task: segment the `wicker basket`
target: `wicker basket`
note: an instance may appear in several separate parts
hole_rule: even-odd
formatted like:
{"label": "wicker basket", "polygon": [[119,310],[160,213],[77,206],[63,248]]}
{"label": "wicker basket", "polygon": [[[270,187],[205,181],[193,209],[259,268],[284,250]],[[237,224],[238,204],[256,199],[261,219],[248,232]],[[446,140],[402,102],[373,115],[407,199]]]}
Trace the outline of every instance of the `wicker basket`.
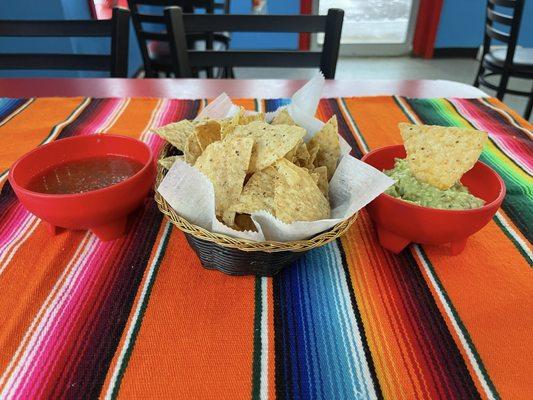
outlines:
{"label": "wicker basket", "polygon": [[[355,220],[357,214],[346,220],[339,223],[329,230],[321,233],[309,239],[287,242],[266,241],[260,242],[235,238],[225,235],[211,232],[191,223],[177,214],[160,194],[156,190],[155,199],[161,212],[166,215],[170,222],[183,231],[188,242],[198,256],[203,266],[208,269],[216,269],[231,275],[247,275],[272,276],[279,272],[282,268],[289,265],[308,251],[330,242],[344,234]],[[168,144],[161,150],[160,158],[176,154],[176,149]],[[163,178],[166,172],[159,164],[156,183],[156,188]]]}

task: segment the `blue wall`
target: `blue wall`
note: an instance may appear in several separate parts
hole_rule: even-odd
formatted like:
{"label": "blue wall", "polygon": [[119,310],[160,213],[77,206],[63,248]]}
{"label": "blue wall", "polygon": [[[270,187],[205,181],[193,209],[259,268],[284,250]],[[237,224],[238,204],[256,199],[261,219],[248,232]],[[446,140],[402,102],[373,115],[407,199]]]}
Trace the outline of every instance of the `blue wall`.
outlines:
{"label": "blue wall", "polygon": [[[290,33],[257,33],[239,32],[232,35],[231,47],[235,49],[291,49],[293,50],[298,48],[298,34]],[[300,14],[300,0],[268,0],[268,14]],[[231,14],[251,14],[251,0],[231,0]]]}
{"label": "blue wall", "polygon": [[[6,19],[91,19],[88,0],[0,0],[0,17]],[[109,39],[85,38],[0,38],[0,48],[2,52],[10,53],[38,52],[71,53],[75,52],[96,54],[101,53],[109,53]],[[0,71],[0,76],[72,76],[76,77],[83,76],[108,76],[108,73],[92,72],[46,71]],[[132,26],[130,26],[129,55],[129,74],[131,75],[138,70],[142,63],[139,50]]]}
{"label": "blue wall", "polygon": [[[435,48],[476,47],[482,45],[485,15],[486,0],[446,0],[444,2],[435,44]],[[526,0],[518,44],[529,47],[533,47],[533,0]]]}

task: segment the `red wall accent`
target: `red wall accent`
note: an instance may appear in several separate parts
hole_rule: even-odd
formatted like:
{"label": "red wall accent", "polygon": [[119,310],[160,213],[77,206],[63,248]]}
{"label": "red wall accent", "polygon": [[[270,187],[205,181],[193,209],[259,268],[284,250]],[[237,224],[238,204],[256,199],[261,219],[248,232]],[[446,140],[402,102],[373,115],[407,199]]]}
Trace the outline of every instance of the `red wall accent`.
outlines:
{"label": "red wall accent", "polygon": [[[300,33],[299,36],[299,49],[302,50],[309,50],[310,48],[310,34],[308,33]],[[304,15],[307,14],[312,14],[312,0],[300,0],[300,14]]]}
{"label": "red wall accent", "polygon": [[434,49],[435,40],[439,24],[441,11],[443,4],[443,0],[421,0],[419,7],[413,43],[413,54],[419,56],[426,58],[432,58]]}

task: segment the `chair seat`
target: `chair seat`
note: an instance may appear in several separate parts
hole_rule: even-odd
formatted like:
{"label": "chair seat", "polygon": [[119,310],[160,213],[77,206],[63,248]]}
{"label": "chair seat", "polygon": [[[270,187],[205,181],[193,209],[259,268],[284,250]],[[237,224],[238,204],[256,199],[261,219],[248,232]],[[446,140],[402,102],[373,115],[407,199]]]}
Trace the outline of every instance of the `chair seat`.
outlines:
{"label": "chair seat", "polygon": [[[533,73],[533,48],[522,48],[517,47],[515,53],[513,61],[513,70],[521,72],[529,73]],[[505,60],[507,50],[505,48],[491,51],[485,55],[485,61],[499,67],[503,68]]]}

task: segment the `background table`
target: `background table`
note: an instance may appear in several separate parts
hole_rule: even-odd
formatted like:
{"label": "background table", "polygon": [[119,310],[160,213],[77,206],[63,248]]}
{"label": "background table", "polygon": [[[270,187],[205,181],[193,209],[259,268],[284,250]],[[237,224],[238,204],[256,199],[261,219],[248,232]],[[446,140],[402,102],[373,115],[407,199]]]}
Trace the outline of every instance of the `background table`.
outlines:
{"label": "background table", "polygon": [[[64,232],[51,239],[42,223],[18,203],[8,183],[0,194],[0,398],[86,398],[283,399],[331,398],[450,399],[533,398],[531,335],[533,320],[532,236],[531,159],[531,126],[495,99],[478,96],[466,86],[463,92],[448,95],[478,99],[416,99],[394,96],[329,98],[321,100],[317,116],[324,120],[336,113],[340,130],[358,158],[373,148],[401,142],[396,123],[404,122],[474,127],[488,131],[491,139],[481,158],[504,178],[509,193],[493,221],[469,240],[463,254],[451,258],[445,246],[412,246],[396,256],[380,248],[373,225],[363,210],[345,237],[313,251],[274,278],[232,277],[203,269],[181,233],[166,221],[151,200],[133,220],[128,236],[107,244],[84,232]],[[157,151],[163,143],[149,129],[180,119],[194,117],[206,101],[131,97],[105,98],[58,98],[0,99],[0,167],[3,171],[17,155],[45,142],[71,136],[99,133],[118,133],[140,138]],[[90,85],[85,94],[119,95],[116,88],[102,86],[107,80],[63,80],[62,90],[73,96],[82,94],[77,84]],[[151,97],[171,92],[158,81],[138,82],[118,81],[126,93]],[[390,83],[328,82],[326,97],[361,89],[390,90]],[[238,98],[254,95],[241,89],[263,88],[260,97],[277,97],[274,85],[234,81],[223,89]],[[18,97],[59,94],[51,90],[57,81],[18,80],[21,90]],[[192,84],[190,97],[216,97],[214,86],[222,83],[200,81],[170,81],[177,92]],[[243,98],[235,101],[249,109],[273,110],[287,102],[282,99],[260,100]],[[438,83],[424,82],[412,95],[436,97]],[[157,86],[164,91],[132,92],[137,85]],[[16,87],[1,80],[0,94],[14,93]],[[299,87],[300,82],[283,81],[276,91]],[[405,90],[415,90],[416,84],[397,82]]]}
{"label": "background table", "polygon": [[[78,78],[38,79],[27,78],[17,79],[2,78],[0,82],[0,96],[7,97],[83,96],[88,97],[148,97],[189,99],[206,98],[214,98],[224,91],[232,98],[276,98],[289,97],[307,81],[266,79],[254,80],[163,79]],[[326,82],[322,97],[370,96],[375,95],[396,95],[412,97],[487,97],[485,93],[474,87],[457,82],[441,80],[331,80]]]}

